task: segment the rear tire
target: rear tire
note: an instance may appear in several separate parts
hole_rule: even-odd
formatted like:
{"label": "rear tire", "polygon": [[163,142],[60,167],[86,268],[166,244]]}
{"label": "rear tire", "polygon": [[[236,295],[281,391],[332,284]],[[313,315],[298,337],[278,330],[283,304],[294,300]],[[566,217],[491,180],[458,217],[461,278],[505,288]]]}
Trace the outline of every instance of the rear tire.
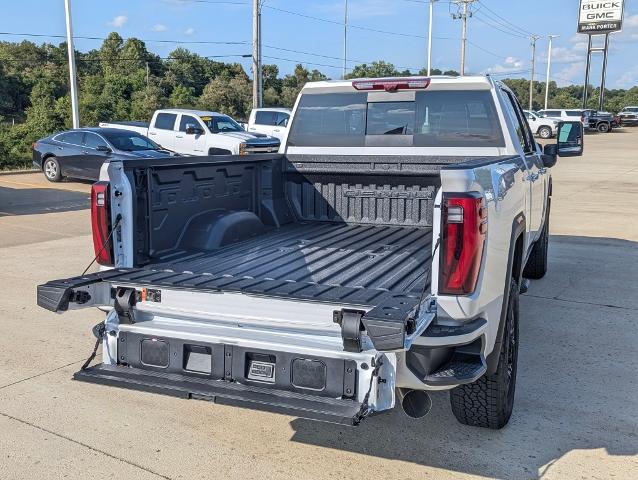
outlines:
{"label": "rear tire", "polygon": [[43,172],[46,178],[51,182],[60,182],[62,178],[60,166],[57,158],[52,156],[44,160],[43,167]]}
{"label": "rear tire", "polygon": [[538,135],[543,139],[548,139],[552,137],[552,130],[551,128],[546,126],[541,126],[538,131]]}
{"label": "rear tire", "polygon": [[601,133],[606,133],[610,131],[611,129],[609,124],[605,123],[599,123],[597,126],[597,130]]}
{"label": "rear tire", "polygon": [[492,429],[502,429],[508,422],[512,413],[514,401],[517,366],[519,335],[518,321],[519,313],[519,287],[513,278],[510,283],[508,307],[505,322],[501,349],[496,373],[485,375],[473,383],[456,387],[450,393],[450,399],[452,411],[457,420],[462,424]]}
{"label": "rear tire", "polygon": [[540,236],[533,246],[530,255],[523,271],[523,277],[527,279],[540,279],[544,277],[547,271],[548,265],[549,222],[550,216],[550,208],[551,204],[548,198],[548,208],[544,226]]}

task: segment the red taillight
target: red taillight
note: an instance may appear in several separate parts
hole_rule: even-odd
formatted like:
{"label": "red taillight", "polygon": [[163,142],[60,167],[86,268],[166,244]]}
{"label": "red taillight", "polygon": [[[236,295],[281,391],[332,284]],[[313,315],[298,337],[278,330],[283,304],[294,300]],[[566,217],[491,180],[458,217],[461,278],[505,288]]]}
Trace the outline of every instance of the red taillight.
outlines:
{"label": "red taillight", "polygon": [[448,195],[444,196],[442,208],[439,294],[458,295],[467,295],[475,291],[480,269],[485,238],[487,231],[487,209],[484,204],[483,198],[477,194],[467,195]]}
{"label": "red taillight", "polygon": [[352,82],[352,86],[357,90],[377,90],[394,91],[402,89],[424,89],[428,87],[432,79],[425,77],[410,77],[408,78],[399,78],[388,80],[358,80]]}
{"label": "red taillight", "polygon": [[109,186],[109,182],[97,182],[92,186],[91,195],[91,214],[93,241],[96,260],[99,264],[112,267],[113,263],[112,247],[110,235],[110,213]]}
{"label": "red taillight", "polygon": [[33,143],[32,146],[32,150],[35,150],[37,147],[37,143]]}

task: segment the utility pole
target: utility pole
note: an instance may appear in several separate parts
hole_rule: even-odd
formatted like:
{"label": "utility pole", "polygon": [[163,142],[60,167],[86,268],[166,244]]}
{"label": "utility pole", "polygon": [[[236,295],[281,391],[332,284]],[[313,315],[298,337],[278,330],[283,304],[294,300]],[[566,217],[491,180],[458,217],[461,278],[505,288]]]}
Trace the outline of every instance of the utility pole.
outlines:
{"label": "utility pole", "polygon": [[533,87],[535,72],[535,66],[536,46],[536,42],[541,36],[535,35],[530,36],[532,48],[532,67],[530,83],[529,92],[529,110],[531,111],[533,108]]}
{"label": "utility pole", "polygon": [[342,79],[345,79],[347,74],[347,40],[348,18],[348,0],[345,0],[344,9],[344,22],[343,57],[343,66]]}
{"label": "utility pole", "polygon": [[68,53],[68,57],[70,81],[70,88],[72,111],[72,122],[73,128],[79,128],[80,126],[78,103],[75,57],[72,26],[71,4],[71,0],[65,0],[66,29]]}
{"label": "utility pole", "polygon": [[545,98],[544,109],[546,110],[548,107],[548,103],[550,83],[550,71],[551,67],[552,47],[552,40],[559,37],[559,35],[548,35],[549,42],[548,53],[547,70],[546,81]]}
{"label": "utility pole", "polygon": [[429,5],[429,18],[428,39],[428,43],[427,66],[427,76],[429,77],[431,74],[432,52],[432,39],[433,23],[434,3],[438,0],[430,0]]}
{"label": "utility pole", "polygon": [[472,16],[472,12],[470,11],[469,6],[472,3],[477,0],[454,0],[454,3],[456,3],[460,10],[459,13],[452,15],[453,19],[461,19],[462,21],[461,53],[461,59],[460,74],[461,76],[465,75],[466,48],[467,38],[467,19]]}
{"label": "utility pole", "polygon": [[253,108],[261,108],[261,103],[260,76],[261,78],[260,51],[261,44],[259,23],[260,19],[260,9],[259,0],[253,0],[253,46],[252,62],[253,82]]}

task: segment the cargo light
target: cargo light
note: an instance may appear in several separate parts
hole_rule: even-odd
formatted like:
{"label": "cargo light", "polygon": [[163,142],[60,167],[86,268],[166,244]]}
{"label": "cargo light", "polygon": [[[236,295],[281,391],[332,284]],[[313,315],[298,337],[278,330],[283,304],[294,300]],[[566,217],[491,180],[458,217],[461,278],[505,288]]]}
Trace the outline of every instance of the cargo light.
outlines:
{"label": "cargo light", "polygon": [[113,266],[113,250],[110,233],[109,182],[97,182],[92,186],[91,195],[91,213],[92,231],[95,255],[98,263],[105,266]]}
{"label": "cargo light", "polygon": [[458,295],[468,295],[475,291],[480,270],[485,239],[487,231],[487,210],[485,206],[483,197],[476,193],[469,194],[452,194],[444,196],[442,208],[441,229],[440,273],[439,294]]}
{"label": "cargo light", "polygon": [[426,77],[417,77],[413,78],[400,78],[389,80],[360,80],[352,82],[352,86],[357,90],[383,90],[389,92],[408,89],[425,89],[430,85],[431,79]]}

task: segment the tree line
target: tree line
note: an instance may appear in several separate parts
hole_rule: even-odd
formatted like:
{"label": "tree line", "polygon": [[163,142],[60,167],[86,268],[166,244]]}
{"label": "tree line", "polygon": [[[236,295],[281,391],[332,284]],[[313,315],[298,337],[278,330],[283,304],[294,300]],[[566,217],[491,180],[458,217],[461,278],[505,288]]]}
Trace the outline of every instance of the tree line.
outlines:
{"label": "tree line", "polygon": [[[148,120],[155,109],[170,107],[220,111],[239,120],[247,118],[252,107],[252,82],[240,63],[229,63],[202,56],[180,47],[163,58],[149,51],[143,41],[135,38],[124,39],[114,32],[109,34],[100,47],[86,52],[76,52],[80,116],[83,126],[96,126],[100,121],[119,120]],[[29,166],[31,156],[30,147],[33,142],[56,131],[71,128],[71,114],[66,43],[37,45],[30,41],[14,42],[0,42],[0,169]],[[329,78],[317,69],[309,70],[299,63],[292,74],[281,76],[277,65],[263,65],[264,105],[291,107],[305,82],[323,80]],[[411,71],[398,71],[392,63],[379,61],[355,66],[347,78],[413,75]],[[579,107],[583,88],[576,86],[559,88],[552,82],[550,105],[570,108]],[[638,104],[638,86],[628,90],[611,90],[606,93],[606,108],[616,111],[628,104]],[[505,80],[523,100],[527,99],[530,84],[524,79]],[[544,99],[544,83],[535,83],[534,106],[539,109]],[[456,71],[434,69],[433,74],[459,75]],[[590,95],[592,105],[597,105],[598,91],[593,89]]]}

